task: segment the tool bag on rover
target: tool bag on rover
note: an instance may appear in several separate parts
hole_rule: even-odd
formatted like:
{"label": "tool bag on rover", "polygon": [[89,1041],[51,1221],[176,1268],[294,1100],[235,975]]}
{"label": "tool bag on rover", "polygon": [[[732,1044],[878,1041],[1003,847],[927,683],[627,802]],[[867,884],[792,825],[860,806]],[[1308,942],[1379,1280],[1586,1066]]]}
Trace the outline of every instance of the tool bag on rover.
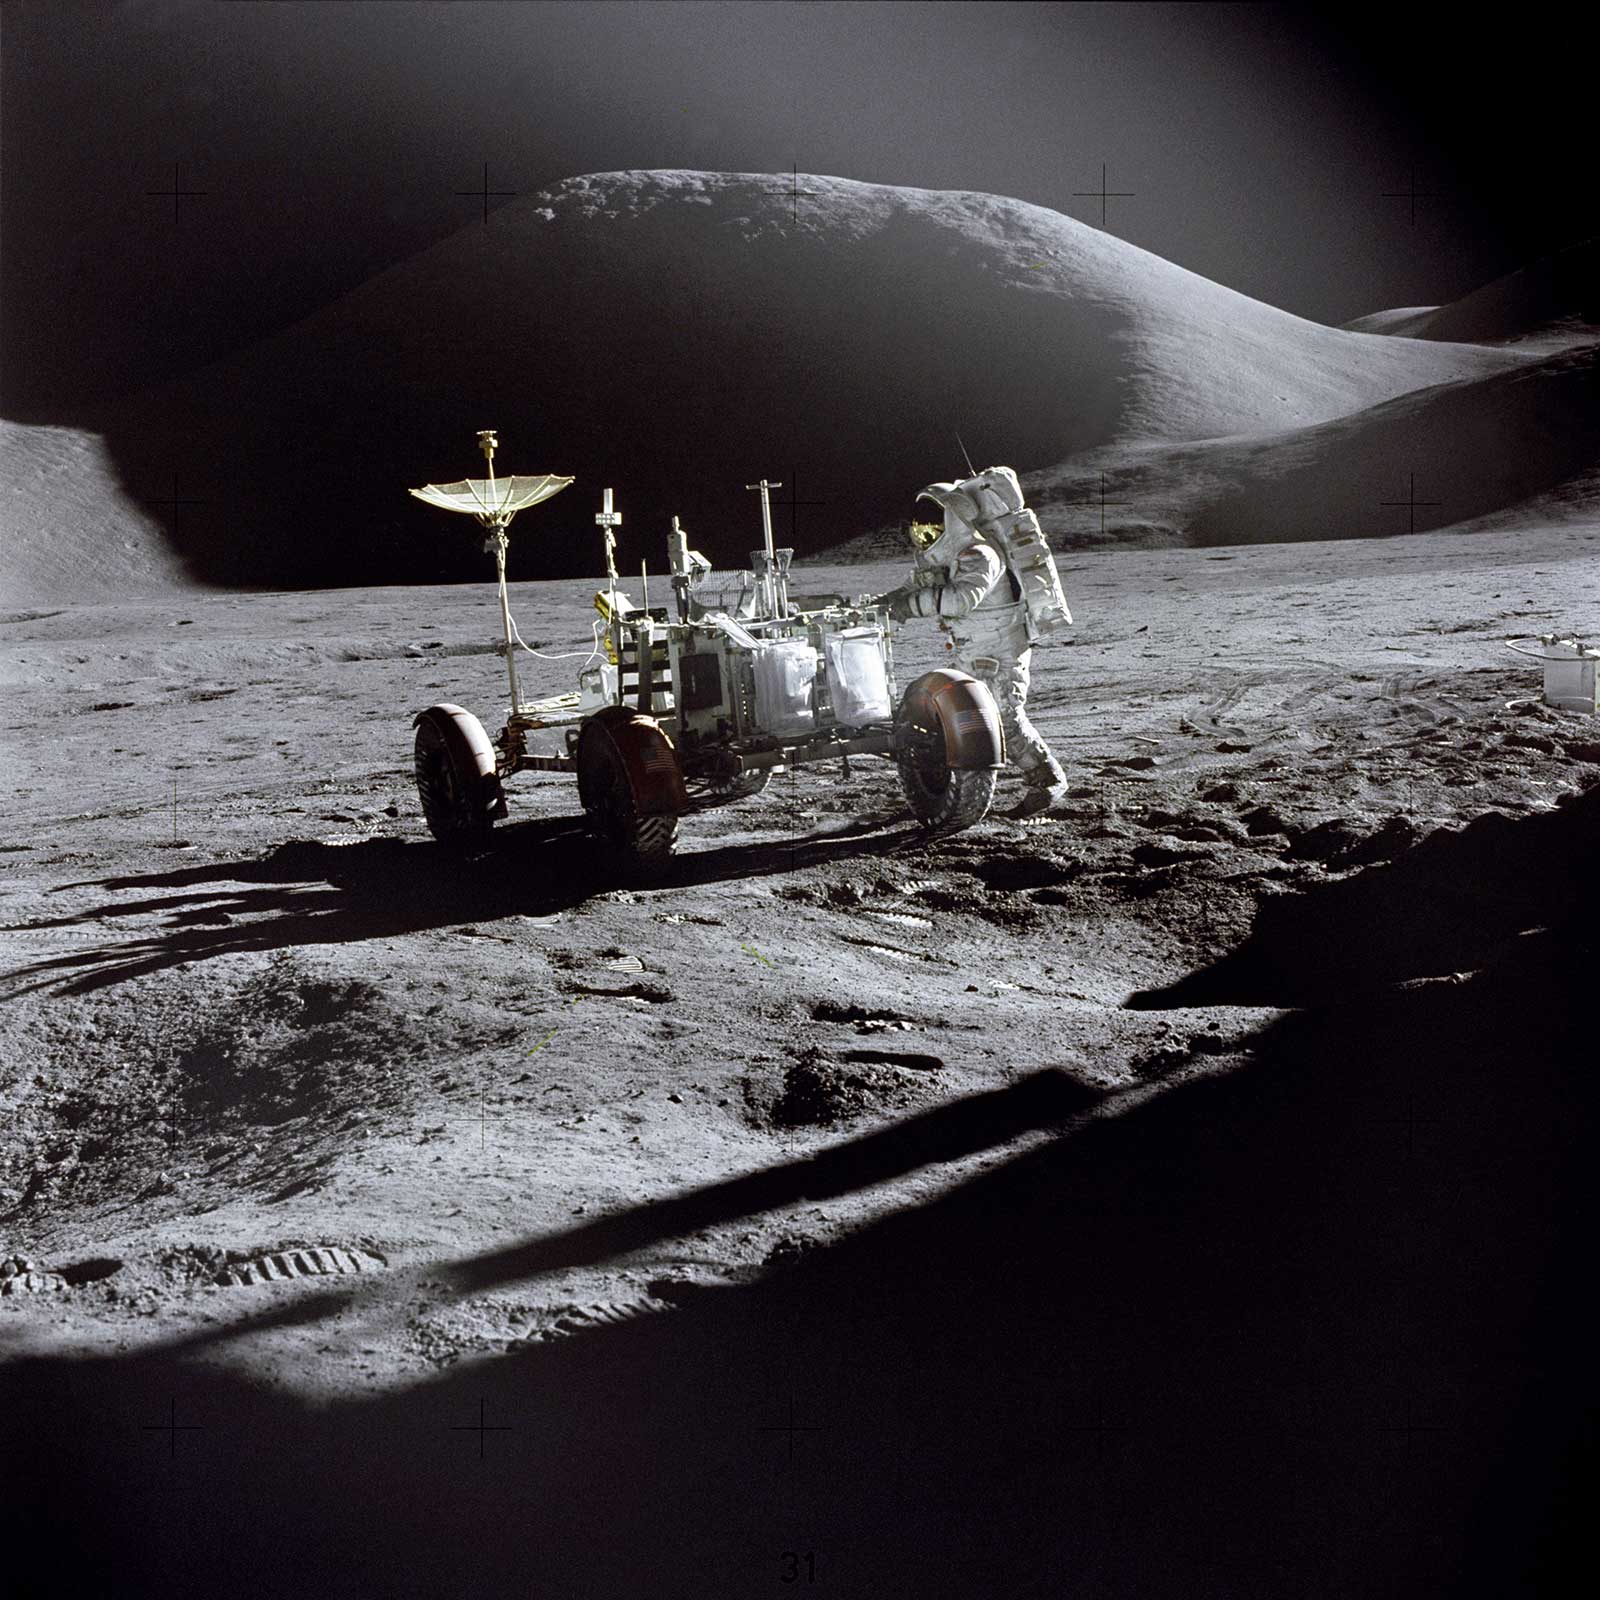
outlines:
{"label": "tool bag on rover", "polygon": [[1072,620],[1061,579],[1046,538],[1034,512],[1027,507],[1016,473],[1008,467],[992,467],[958,485],[975,501],[980,514],[973,525],[999,547],[1017,581],[1031,634],[1039,638],[1068,626]]}

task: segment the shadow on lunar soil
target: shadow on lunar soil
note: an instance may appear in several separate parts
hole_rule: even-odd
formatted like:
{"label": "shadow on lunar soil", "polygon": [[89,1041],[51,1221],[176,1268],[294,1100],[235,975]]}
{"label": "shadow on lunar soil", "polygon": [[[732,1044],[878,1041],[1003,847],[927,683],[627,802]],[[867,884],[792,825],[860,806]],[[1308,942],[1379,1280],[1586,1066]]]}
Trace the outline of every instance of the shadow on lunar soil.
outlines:
{"label": "shadow on lunar soil", "polygon": [[1392,862],[1259,903],[1254,931],[1241,947],[1167,989],[1138,993],[1128,1002],[1138,1010],[1228,1004],[1323,1005],[1403,980],[1456,977],[1509,950],[1511,942],[1537,930],[1576,921],[1600,900],[1600,788],[1598,784],[1547,811],[1515,819],[1489,811],[1461,829],[1438,829]]}
{"label": "shadow on lunar soil", "polygon": [[915,825],[885,831],[882,820],[868,820],[821,835],[716,847],[677,855],[666,870],[647,880],[624,879],[575,818],[520,823],[494,832],[488,849],[473,855],[454,854],[433,844],[380,838],[345,847],[292,840],[254,861],[203,865],[61,886],[76,889],[175,891],[139,900],[115,899],[73,916],[34,922],[29,929],[112,931],[115,918],[165,916],[164,929],[71,951],[6,972],[6,997],[58,985],[61,993],[82,994],[176,965],[241,952],[270,952],[303,945],[369,941],[517,916],[543,917],[578,908],[598,894],[625,888],[662,889],[765,877],[859,856],[879,857],[929,840]]}
{"label": "shadow on lunar soil", "polygon": [[[1562,1494],[1588,1479],[1593,1383],[1578,1281],[1586,1255],[1595,1105],[1573,1001],[1594,963],[1593,936],[1574,914],[1505,940],[1461,980],[1359,988],[1269,1024],[1251,1039],[1248,1065],[1073,1124],[1047,1144],[751,1284],[692,1294],[670,1314],[521,1346],[397,1393],[318,1406],[221,1372],[194,1344],[133,1358],[20,1360],[0,1373],[0,1409],[15,1433],[7,1507],[37,1549],[59,1551],[79,1587],[121,1593],[751,1596],[783,1582],[786,1553],[808,1554],[834,1592],[953,1597],[990,1593],[1193,1597],[1555,1593],[1579,1552],[1586,1514]],[[659,1233],[952,1154],[1080,1110],[1047,1074],[817,1157],[458,1264],[447,1298],[630,1248]],[[330,1336],[359,1341],[360,1304],[325,1298]],[[1548,842],[1541,817],[1511,824],[1497,843],[1510,854]],[[1469,828],[1440,845],[1441,857],[1478,848]],[[162,1439],[170,1407],[194,1431]]]}

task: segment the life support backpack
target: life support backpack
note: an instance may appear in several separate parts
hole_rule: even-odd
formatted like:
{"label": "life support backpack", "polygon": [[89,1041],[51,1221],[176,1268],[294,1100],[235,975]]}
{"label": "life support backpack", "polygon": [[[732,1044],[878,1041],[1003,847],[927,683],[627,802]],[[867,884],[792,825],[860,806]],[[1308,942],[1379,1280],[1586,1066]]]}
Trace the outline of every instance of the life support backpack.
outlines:
{"label": "life support backpack", "polygon": [[1071,614],[1056,563],[1036,514],[1027,507],[1016,473],[1010,467],[991,467],[957,486],[975,503],[978,513],[972,524],[998,546],[1018,584],[1031,633],[1038,638],[1071,625]]}

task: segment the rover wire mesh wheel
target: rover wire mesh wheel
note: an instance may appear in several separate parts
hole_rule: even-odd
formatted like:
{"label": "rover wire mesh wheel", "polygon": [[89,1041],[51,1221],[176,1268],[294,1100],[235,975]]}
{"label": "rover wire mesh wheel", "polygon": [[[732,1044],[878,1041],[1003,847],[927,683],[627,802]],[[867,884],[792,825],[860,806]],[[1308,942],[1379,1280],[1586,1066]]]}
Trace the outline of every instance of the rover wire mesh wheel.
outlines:
{"label": "rover wire mesh wheel", "polygon": [[622,758],[609,736],[597,736],[581,740],[578,749],[580,795],[592,830],[605,845],[617,852],[627,868],[643,872],[659,870],[671,860],[676,845],[679,819],[674,813],[640,815],[637,811],[632,788]]}
{"label": "rover wire mesh wheel", "polygon": [[486,842],[491,826],[494,796],[464,749],[447,738],[431,717],[425,717],[417,723],[414,747],[414,770],[421,807],[431,833],[443,844],[469,846]]}
{"label": "rover wire mesh wheel", "polygon": [[991,768],[953,770],[947,765],[942,730],[917,747],[900,750],[895,758],[904,792],[918,820],[929,829],[941,833],[954,833],[978,823],[986,815],[994,794],[998,773]]}
{"label": "rover wire mesh wheel", "polygon": [[772,777],[772,768],[764,768],[742,773],[732,778],[707,780],[705,804],[722,804],[755,797],[766,789]]}

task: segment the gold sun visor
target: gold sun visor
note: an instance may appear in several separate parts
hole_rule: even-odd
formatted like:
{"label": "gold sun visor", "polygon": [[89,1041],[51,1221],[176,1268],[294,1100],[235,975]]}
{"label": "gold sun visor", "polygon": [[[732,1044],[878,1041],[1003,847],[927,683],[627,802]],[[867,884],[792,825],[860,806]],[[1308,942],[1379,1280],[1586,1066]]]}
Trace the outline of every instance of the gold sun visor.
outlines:
{"label": "gold sun visor", "polygon": [[482,517],[500,518],[534,505],[555,495],[575,481],[573,477],[541,475],[537,476],[515,476],[490,480],[462,480],[442,485],[430,485],[407,492],[437,507]]}

